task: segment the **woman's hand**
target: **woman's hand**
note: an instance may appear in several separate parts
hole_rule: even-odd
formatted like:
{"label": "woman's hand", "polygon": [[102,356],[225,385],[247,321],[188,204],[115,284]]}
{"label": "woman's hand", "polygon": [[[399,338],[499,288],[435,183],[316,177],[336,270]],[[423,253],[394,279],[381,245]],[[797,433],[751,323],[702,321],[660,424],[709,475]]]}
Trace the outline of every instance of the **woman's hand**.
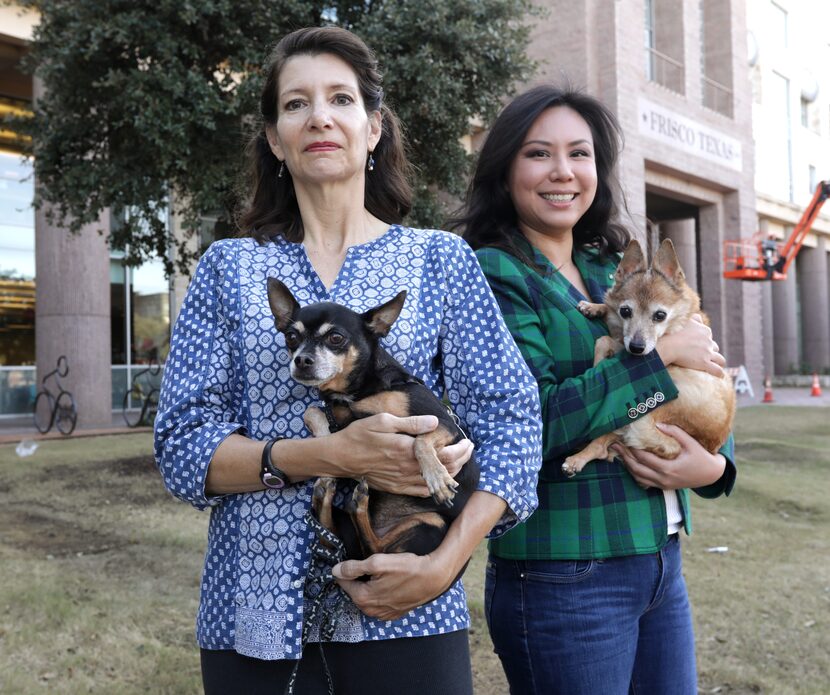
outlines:
{"label": "woman's hand", "polygon": [[[453,521],[447,534],[439,547],[428,555],[420,556],[409,553],[391,554],[376,554],[362,561],[350,560],[335,565],[332,571],[339,584],[350,596],[359,609],[369,616],[386,620],[396,619],[415,608],[436,598],[449,588],[466,564],[480,542],[502,515],[506,507],[504,500],[490,493],[479,490],[473,493],[458,517]],[[355,581],[364,574],[372,577],[367,581]]]}
{"label": "woman's hand", "polygon": [[713,483],[720,479],[725,469],[726,461],[723,455],[710,453],[680,427],[658,422],[657,427],[663,433],[676,439],[681,444],[681,451],[675,459],[665,459],[641,449],[631,449],[620,444],[610,446],[622,460],[633,477],[644,488],[656,487],[665,490],[702,487]]}
{"label": "woman's hand", "polygon": [[[414,454],[414,436],[434,431],[438,424],[436,416],[412,416],[402,418],[383,413],[355,421],[339,432],[321,439],[329,441],[330,447],[328,459],[338,470],[332,473],[340,477],[365,477],[371,488],[393,493],[427,498],[430,494],[421,474],[420,466]],[[446,467],[451,477],[455,477],[473,453],[473,443],[466,439],[438,451],[439,458]]]}
{"label": "woman's hand", "polygon": [[708,372],[717,377],[723,377],[726,362],[719,350],[717,343],[712,339],[712,330],[702,322],[702,318],[699,314],[695,314],[680,331],[662,336],[657,342],[657,351],[666,366],[673,365]]}
{"label": "woman's hand", "polygon": [[[439,596],[451,585],[455,575],[451,573],[447,563],[441,563],[432,555],[420,556],[409,553],[393,554],[375,554],[363,561],[348,560],[335,565],[333,573],[339,584],[363,613],[371,617],[383,620],[394,620]],[[356,581],[362,575],[370,575],[369,581]]]}

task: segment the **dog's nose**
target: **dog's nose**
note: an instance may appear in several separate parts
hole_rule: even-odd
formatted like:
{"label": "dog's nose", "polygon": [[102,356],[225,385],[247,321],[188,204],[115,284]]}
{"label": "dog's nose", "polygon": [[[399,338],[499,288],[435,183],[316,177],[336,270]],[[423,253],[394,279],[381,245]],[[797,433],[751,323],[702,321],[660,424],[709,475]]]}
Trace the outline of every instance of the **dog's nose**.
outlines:
{"label": "dog's nose", "polygon": [[629,351],[633,354],[642,354],[645,350],[645,344],[642,342],[632,340],[629,344]]}
{"label": "dog's nose", "polygon": [[314,363],[314,359],[309,355],[305,354],[302,354],[295,356],[294,361],[295,365],[299,368],[307,368],[311,367]]}

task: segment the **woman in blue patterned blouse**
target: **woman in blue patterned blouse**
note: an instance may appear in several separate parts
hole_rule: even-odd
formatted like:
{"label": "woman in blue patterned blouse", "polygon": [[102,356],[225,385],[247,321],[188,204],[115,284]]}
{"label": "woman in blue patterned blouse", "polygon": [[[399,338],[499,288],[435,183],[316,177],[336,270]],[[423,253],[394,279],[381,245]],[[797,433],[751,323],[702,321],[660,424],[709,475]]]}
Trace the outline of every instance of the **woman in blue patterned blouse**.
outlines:
{"label": "woman in blue patterned blouse", "polygon": [[[267,300],[266,278],[280,278],[303,305],[326,299],[362,312],[407,289],[406,305],[383,346],[438,395],[446,394],[476,445],[481,474],[480,485],[439,549],[428,556],[384,555],[338,564],[333,572],[350,599],[323,651],[337,693],[472,693],[464,588],[453,580],[485,534],[498,535],[530,515],[536,505],[535,487],[542,443],[536,385],[517,350],[472,251],[459,237],[445,232],[407,228],[400,223],[411,207],[406,161],[396,118],[383,103],[380,76],[372,53],[357,37],[340,28],[302,29],[283,38],[272,55],[261,100],[262,129],[251,144],[252,195],[241,225],[244,237],[213,243],[198,265],[174,331],[156,426],[156,458],[169,491],[211,515],[197,624],[205,692],[282,692],[299,658],[297,693],[325,692],[328,687],[318,648],[302,651],[305,582],[314,535],[305,522],[315,476],[366,477],[372,487],[392,492],[428,496],[413,453],[413,435],[436,427],[434,417],[370,416],[320,440],[309,437],[301,417],[308,406],[320,403],[317,391],[291,380],[283,337],[277,333]],[[266,489],[260,478],[260,458],[271,440],[271,460],[290,481],[282,490]],[[469,458],[473,445],[464,442],[445,448],[440,456],[453,476]],[[311,625],[310,641],[319,641],[319,625]]]}

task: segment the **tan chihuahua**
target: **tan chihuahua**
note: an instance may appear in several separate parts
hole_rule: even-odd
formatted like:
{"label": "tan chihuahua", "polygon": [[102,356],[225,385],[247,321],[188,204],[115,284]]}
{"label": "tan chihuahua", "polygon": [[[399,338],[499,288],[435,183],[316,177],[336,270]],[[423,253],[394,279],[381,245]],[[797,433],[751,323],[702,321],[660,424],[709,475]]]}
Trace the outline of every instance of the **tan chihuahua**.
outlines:
{"label": "tan chihuahua", "polygon": [[[607,293],[603,304],[580,302],[578,309],[589,318],[604,317],[610,334],[596,340],[594,365],[623,349],[635,355],[645,355],[654,350],[660,337],[680,330],[694,314],[700,314],[708,326],[708,318],[701,312],[699,296],[687,285],[672,242],[667,239],[661,243],[650,268],[636,239],[630,242],[616,272],[614,285]],[[731,379],[728,375],[717,377],[707,372],[672,365],[667,369],[679,392],[678,397],[624,427],[595,439],[581,451],[567,458],[562,465],[563,473],[574,476],[589,462],[596,459],[615,459],[609,447],[618,441],[631,448],[645,449],[665,458],[675,458],[682,448],[677,440],[656,429],[656,423],[673,424],[683,429],[711,453],[716,453],[726,440],[731,430],[735,409],[735,395]]]}

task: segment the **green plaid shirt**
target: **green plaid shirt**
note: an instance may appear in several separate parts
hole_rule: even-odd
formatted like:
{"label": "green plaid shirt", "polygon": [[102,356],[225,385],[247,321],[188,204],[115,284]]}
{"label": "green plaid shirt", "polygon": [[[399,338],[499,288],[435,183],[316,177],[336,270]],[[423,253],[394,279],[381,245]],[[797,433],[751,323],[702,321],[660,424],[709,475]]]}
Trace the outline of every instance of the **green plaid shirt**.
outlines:
{"label": "green plaid shirt", "polygon": [[[594,461],[572,479],[561,472],[562,461],[596,437],[629,423],[666,401],[677,398],[677,390],[656,351],[642,357],[623,352],[593,367],[594,340],[608,332],[602,319],[586,319],[576,307],[585,297],[554,269],[550,261],[521,237],[517,240],[524,252],[544,269],[540,271],[530,268],[511,254],[492,248],[479,249],[477,256],[500,305],[504,318],[539,386],[543,423],[543,464],[538,484],[539,508],[527,521],[490,543],[490,550],[497,556],[510,559],[559,559],[598,558],[655,552],[667,542],[667,517],[662,489],[643,490],[620,462]],[[575,249],[573,259],[594,302],[602,302],[607,289],[612,286],[618,258],[602,258],[594,248]],[[706,498],[730,492],[735,480],[732,436],[721,450],[727,459],[726,471],[720,481],[695,491]],[[691,533],[688,490],[678,490],[686,533]]]}

